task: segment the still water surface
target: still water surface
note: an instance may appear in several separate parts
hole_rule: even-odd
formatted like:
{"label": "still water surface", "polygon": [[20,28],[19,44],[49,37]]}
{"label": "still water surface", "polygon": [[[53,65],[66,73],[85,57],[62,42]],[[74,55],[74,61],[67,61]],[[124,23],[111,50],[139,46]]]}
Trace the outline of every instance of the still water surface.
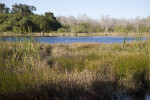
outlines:
{"label": "still water surface", "polygon": [[[33,37],[33,39],[37,41],[37,42],[44,43],[54,44],[55,43],[83,43],[85,42],[88,43],[86,42],[91,43],[123,43],[125,39],[125,37],[116,37],[106,36],[103,36],[99,37]],[[3,39],[3,40],[10,41],[19,41],[17,40],[21,41],[25,40],[25,37],[6,37],[4,38]],[[127,37],[126,40],[128,42],[139,40],[145,40],[148,38],[142,37],[143,38],[131,37]],[[30,37],[26,37],[27,40],[31,40],[32,38]]]}

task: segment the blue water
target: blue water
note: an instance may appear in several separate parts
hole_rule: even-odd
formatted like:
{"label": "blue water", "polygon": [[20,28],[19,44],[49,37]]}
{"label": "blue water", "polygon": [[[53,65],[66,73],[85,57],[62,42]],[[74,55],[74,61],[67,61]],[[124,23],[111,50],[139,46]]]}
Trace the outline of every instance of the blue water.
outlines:
{"label": "blue water", "polygon": [[[35,42],[46,43],[52,44],[57,43],[86,43],[84,42],[89,43],[123,43],[125,39],[125,37],[116,37],[106,36],[102,36],[100,37],[31,37],[33,38],[29,37],[26,37],[27,40],[32,40],[30,39],[34,38],[33,40],[37,41]],[[21,41],[24,41],[25,39],[25,37],[7,37],[3,38],[3,40],[10,41],[19,41],[17,40]],[[136,41],[136,40],[140,40],[140,38],[132,37],[127,37],[127,42]],[[141,40],[145,40],[148,38],[142,37]]]}

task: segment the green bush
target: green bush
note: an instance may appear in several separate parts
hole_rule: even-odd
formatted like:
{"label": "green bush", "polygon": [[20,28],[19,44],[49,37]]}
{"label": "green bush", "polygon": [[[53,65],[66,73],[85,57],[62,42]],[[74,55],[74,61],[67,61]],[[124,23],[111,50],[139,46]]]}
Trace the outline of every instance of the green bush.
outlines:
{"label": "green bush", "polygon": [[76,33],[88,33],[92,32],[93,27],[92,29],[92,27],[93,26],[88,23],[80,23],[80,24],[72,26],[71,28],[71,32]]}
{"label": "green bush", "polygon": [[70,32],[70,29],[60,28],[56,31],[59,32],[66,32],[64,33]]}

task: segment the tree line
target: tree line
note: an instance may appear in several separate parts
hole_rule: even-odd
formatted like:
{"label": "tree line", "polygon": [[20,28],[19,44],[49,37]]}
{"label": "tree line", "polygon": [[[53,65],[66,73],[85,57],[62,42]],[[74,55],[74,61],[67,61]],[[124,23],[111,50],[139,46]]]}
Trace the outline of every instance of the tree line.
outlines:
{"label": "tree line", "polygon": [[2,3],[0,3],[0,32],[10,32],[19,33],[38,32],[63,32],[81,33],[95,33],[100,32],[98,33],[105,32],[115,32],[122,33],[126,32],[135,33],[150,33],[150,16],[149,16],[145,18],[138,17],[130,19],[120,18],[115,18],[108,16],[102,16],[99,20],[97,19],[93,19],[85,14],[81,15],[78,17],[68,16],[70,17],[61,16],[55,17],[53,13],[51,12],[45,12],[45,14],[43,15],[34,14],[34,10],[35,12],[37,7],[24,4],[16,4],[12,5],[12,8],[10,8],[6,7],[6,5]]}
{"label": "tree line", "polygon": [[56,18],[52,12],[47,12],[43,15],[34,14],[33,12],[36,11],[36,7],[24,4],[18,4],[12,5],[12,9],[9,8],[5,6],[5,4],[0,3],[0,31],[3,32],[13,32],[18,33],[35,32],[46,32],[57,31],[58,28],[61,28],[61,24],[60,22],[56,20]]}
{"label": "tree line", "polygon": [[[93,19],[84,14],[85,15],[81,15],[76,18],[77,17],[69,16],[70,17],[61,16],[57,17],[57,20],[59,20],[63,26],[64,27],[58,30],[61,31],[69,31],[78,33],[83,32],[115,32],[122,33],[126,32],[135,33],[150,33],[150,16],[148,16],[145,18],[138,17],[134,18],[127,19],[123,18],[115,18],[108,16],[102,16],[99,20],[97,19]],[[67,25],[68,27],[65,26]]]}

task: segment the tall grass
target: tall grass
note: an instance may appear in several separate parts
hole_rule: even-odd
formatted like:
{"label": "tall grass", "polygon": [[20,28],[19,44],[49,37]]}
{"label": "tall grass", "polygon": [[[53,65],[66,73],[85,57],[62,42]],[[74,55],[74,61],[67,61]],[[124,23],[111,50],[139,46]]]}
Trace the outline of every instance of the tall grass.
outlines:
{"label": "tall grass", "polygon": [[0,41],[0,94],[6,94],[8,95],[14,93],[19,93],[23,91],[25,91],[32,87],[33,88],[34,88],[39,84],[35,84],[35,82],[41,81],[43,76],[42,77],[43,72],[41,72],[41,68],[40,68],[42,63],[39,61],[40,57],[39,52],[40,52],[40,48],[38,43],[36,43],[29,41],[25,40],[24,42],[16,41],[17,42],[12,42]]}
{"label": "tall grass", "polygon": [[47,100],[59,99],[64,100],[68,99],[69,100],[76,99],[74,100],[87,99],[97,99],[101,100],[108,99],[113,95],[116,84],[126,87],[128,89],[141,89],[149,88],[149,84],[150,80],[149,78],[150,74],[150,41],[148,40],[140,42],[125,43],[125,50],[123,44],[109,44],[87,43],[59,44],[55,44],[51,45],[47,44],[40,44],[34,41],[34,40],[31,36],[31,40],[25,39],[24,41],[8,42],[4,41],[0,41],[0,99],[14,99]]}
{"label": "tall grass", "polygon": [[[128,87],[130,86],[136,88],[133,86],[144,87],[148,87],[149,85],[149,75],[150,67],[149,50],[149,40],[145,41],[132,43],[126,43],[126,48],[125,50],[123,46],[122,48],[122,44],[77,44],[63,45],[63,47],[57,45],[57,49],[60,51],[62,50],[62,54],[61,56],[59,51],[58,57],[56,52],[56,54],[54,54],[53,60],[54,64],[56,62],[60,69],[62,69],[66,70],[70,72],[71,71],[77,70],[78,71],[89,70],[93,72],[97,72],[102,74],[103,75],[108,75],[109,78],[116,80],[121,84],[125,85]],[[54,50],[56,50],[56,47],[54,47]]]}

